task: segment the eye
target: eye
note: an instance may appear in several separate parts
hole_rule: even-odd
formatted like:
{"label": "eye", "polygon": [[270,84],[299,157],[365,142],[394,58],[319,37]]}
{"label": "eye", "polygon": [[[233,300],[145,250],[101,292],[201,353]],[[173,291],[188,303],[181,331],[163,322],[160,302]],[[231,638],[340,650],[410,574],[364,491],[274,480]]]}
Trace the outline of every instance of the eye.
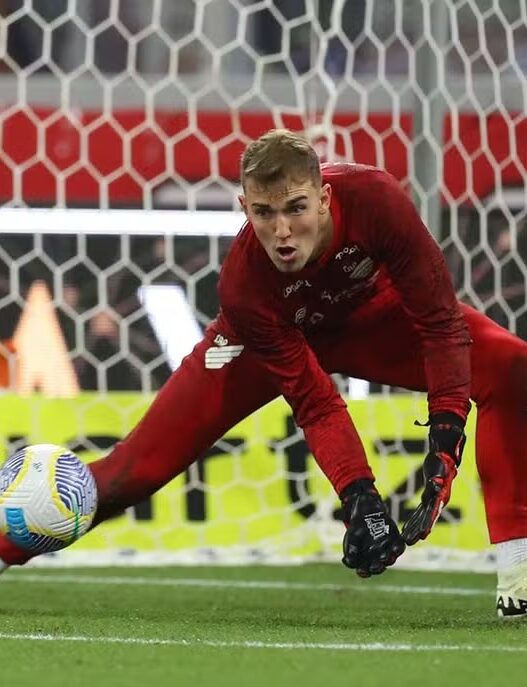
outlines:
{"label": "eye", "polygon": [[307,206],[305,204],[301,203],[299,204],[295,204],[291,209],[291,213],[294,214],[299,214],[304,211],[305,211]]}
{"label": "eye", "polygon": [[257,208],[254,210],[254,214],[260,217],[265,218],[270,216],[270,210],[267,208]]}

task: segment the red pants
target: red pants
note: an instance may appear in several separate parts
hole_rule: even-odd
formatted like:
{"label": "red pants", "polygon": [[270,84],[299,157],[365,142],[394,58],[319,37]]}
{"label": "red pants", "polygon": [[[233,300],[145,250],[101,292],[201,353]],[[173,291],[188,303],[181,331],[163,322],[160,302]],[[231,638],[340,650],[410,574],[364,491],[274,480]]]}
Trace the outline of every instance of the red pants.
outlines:
{"label": "red pants", "polygon": [[[205,353],[218,332],[213,326],[165,385],[140,423],[108,456],[91,465],[98,485],[100,504],[98,521],[147,497],[184,470],[228,430],[245,417],[277,396],[278,391],[258,361],[246,350],[220,369],[206,369],[204,361]],[[477,407],[476,456],[482,486],[491,541],[496,542],[527,536],[527,344],[468,306],[462,305],[472,336],[472,398]],[[387,298],[372,308],[362,309],[350,318],[344,329],[335,334],[323,333],[309,340],[324,370],[381,383],[416,390],[426,391],[423,360],[419,338],[410,321],[395,298]]]}

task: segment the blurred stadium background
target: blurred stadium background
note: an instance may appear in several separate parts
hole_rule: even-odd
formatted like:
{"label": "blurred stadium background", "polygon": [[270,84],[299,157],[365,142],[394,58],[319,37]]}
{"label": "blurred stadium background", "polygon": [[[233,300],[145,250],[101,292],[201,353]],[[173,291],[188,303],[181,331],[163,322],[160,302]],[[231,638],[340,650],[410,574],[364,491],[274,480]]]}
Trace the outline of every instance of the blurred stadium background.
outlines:
{"label": "blurred stadium background", "polygon": [[[106,451],[129,430],[217,310],[216,284],[221,262],[241,222],[238,206],[240,153],[246,143],[274,125],[305,131],[324,158],[381,165],[395,176],[412,195],[425,221],[444,249],[459,296],[523,338],[527,338],[526,119],[527,11],[524,1],[495,0],[0,0],[0,384],[0,431],[4,458],[23,443],[64,442],[88,460]],[[286,408],[279,403],[243,423],[158,496],[90,535],[67,556],[165,561],[336,559],[341,532],[333,517],[334,502]],[[419,466],[426,444],[412,420],[423,413],[423,399],[400,390],[336,378],[349,403],[394,516],[403,521],[420,488]],[[454,499],[428,546],[421,546],[413,563],[434,566],[491,565],[471,448]]]}

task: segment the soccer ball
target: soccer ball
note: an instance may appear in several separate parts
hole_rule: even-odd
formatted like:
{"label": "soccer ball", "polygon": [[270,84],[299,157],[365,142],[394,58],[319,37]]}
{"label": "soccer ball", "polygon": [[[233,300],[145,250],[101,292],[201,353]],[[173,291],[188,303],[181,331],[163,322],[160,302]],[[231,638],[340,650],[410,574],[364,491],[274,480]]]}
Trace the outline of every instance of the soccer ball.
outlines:
{"label": "soccer ball", "polygon": [[0,531],[16,544],[25,549],[35,553],[43,553],[57,551],[70,545],[87,531],[93,519],[97,503],[96,485],[91,471],[75,454],[65,448],[50,444],[41,444],[26,447],[13,454],[0,469]]}

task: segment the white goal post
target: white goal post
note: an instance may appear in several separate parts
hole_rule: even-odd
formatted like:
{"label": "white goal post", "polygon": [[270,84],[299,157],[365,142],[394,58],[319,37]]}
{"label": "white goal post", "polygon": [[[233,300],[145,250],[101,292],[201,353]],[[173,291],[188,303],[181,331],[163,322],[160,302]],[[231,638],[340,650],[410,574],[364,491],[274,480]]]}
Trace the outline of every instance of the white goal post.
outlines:
{"label": "white goal post", "polygon": [[[89,461],[105,453],[142,415],[157,390],[217,311],[216,283],[222,260],[243,219],[239,209],[239,156],[245,144],[272,126],[304,131],[324,158],[374,164],[389,170],[412,195],[427,225],[442,247],[460,297],[523,338],[527,338],[527,231],[526,227],[527,129],[527,15],[524,4],[499,0],[172,0],[62,0],[52,3],[6,0],[0,7],[0,383],[0,422],[4,457],[20,444],[47,441],[66,444]],[[334,516],[335,501],[284,404],[278,401],[242,423],[157,496],[98,529],[53,562],[265,562],[338,559],[342,531]],[[401,390],[372,385],[352,386],[337,378],[363,439],[380,488],[399,521],[418,500],[425,434],[412,421],[424,415],[424,398]],[[487,569],[491,564],[471,440],[450,506],[429,541],[404,555],[407,565]]]}

